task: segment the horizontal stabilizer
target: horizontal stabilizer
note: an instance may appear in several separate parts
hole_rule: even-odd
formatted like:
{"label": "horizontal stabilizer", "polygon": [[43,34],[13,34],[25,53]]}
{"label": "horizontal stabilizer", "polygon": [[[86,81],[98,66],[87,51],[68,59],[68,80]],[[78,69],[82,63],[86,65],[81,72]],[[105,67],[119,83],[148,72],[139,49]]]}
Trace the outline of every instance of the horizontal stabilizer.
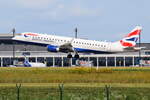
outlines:
{"label": "horizontal stabilizer", "polygon": [[126,51],[138,51],[143,49],[147,47],[127,47],[123,49]]}

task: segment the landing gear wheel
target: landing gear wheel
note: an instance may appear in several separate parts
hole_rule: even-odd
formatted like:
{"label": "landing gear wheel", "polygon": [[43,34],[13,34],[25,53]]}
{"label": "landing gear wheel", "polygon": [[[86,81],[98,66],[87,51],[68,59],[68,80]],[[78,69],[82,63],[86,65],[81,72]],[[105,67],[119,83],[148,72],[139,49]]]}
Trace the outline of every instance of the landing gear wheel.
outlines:
{"label": "landing gear wheel", "polygon": [[67,58],[72,58],[72,54],[70,52],[67,56]]}
{"label": "landing gear wheel", "polygon": [[75,54],[74,58],[79,59],[79,54]]}

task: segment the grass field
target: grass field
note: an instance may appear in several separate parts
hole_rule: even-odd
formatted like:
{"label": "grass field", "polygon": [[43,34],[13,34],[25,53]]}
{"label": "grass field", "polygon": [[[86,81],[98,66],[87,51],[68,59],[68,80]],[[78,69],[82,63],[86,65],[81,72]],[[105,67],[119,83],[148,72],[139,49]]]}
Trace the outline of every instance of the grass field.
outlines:
{"label": "grass field", "polygon": [[78,68],[0,68],[0,83],[150,83],[150,68],[146,67],[147,68],[100,68],[97,70],[94,68],[83,68],[76,67]]}
{"label": "grass field", "polygon": [[80,67],[82,68],[76,67],[78,68],[0,68],[0,100],[16,100],[17,94],[16,87],[16,83],[22,83],[22,87],[20,89],[20,100],[60,100],[60,93],[58,85],[61,83],[65,84],[64,85],[63,94],[63,100],[106,100],[106,96],[105,85],[109,85],[111,86],[110,91],[110,96],[111,100],[150,100],[150,68],[146,67],[142,68],[142,67],[123,68],[119,67],[120,68],[101,68],[97,70],[96,68],[88,68]]}

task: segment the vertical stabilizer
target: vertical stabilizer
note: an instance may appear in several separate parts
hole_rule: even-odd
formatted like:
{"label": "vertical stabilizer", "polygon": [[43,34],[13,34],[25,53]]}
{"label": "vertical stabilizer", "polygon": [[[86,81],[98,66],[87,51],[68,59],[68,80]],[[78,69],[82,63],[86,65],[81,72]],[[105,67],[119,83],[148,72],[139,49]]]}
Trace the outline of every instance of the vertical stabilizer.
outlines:
{"label": "vertical stabilizer", "polygon": [[138,41],[140,33],[141,33],[142,27],[138,26],[137,25],[134,29],[121,40],[120,41],[121,45],[124,47],[134,47],[135,46],[137,41]]}

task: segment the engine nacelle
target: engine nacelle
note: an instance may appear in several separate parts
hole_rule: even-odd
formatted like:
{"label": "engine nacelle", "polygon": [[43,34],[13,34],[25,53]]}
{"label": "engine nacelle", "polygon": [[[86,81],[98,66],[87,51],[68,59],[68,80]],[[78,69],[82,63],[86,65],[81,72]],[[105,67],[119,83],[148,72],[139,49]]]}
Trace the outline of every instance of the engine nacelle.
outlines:
{"label": "engine nacelle", "polygon": [[48,45],[47,48],[48,51],[53,52],[58,52],[59,51],[59,47],[50,45]]}

